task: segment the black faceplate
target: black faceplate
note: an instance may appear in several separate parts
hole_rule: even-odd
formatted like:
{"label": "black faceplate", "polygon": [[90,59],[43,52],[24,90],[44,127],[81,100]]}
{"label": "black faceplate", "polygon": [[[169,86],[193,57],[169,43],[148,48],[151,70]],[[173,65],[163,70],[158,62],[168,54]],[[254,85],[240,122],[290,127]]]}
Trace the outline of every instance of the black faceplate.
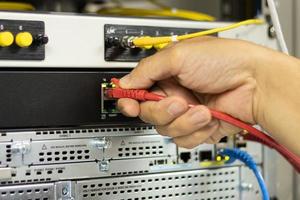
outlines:
{"label": "black faceplate", "polygon": [[101,93],[101,84],[104,82],[110,82],[111,77],[120,77],[126,74],[125,72],[112,72],[90,71],[80,72],[82,71],[46,71],[2,71],[0,74],[0,129],[10,129],[25,128],[60,127],[65,126],[69,127],[88,126],[103,126],[111,124],[115,124],[125,125],[131,123],[141,123],[141,121],[135,118],[129,118],[125,117],[120,113],[103,113],[101,109],[102,94]]}
{"label": "black faceplate", "polygon": [[[45,58],[45,47],[46,46],[35,43],[37,41],[34,41],[34,42],[30,47],[26,48],[22,48],[18,47],[15,43],[12,46],[8,47],[0,47],[0,60],[44,60]],[[15,37],[19,32],[25,32],[23,31],[29,32],[32,34],[34,39],[35,39],[40,35],[44,35],[45,33],[45,27],[44,22],[40,21],[34,21],[12,20],[1,20],[0,18],[0,25],[1,31],[8,31],[12,32]]]}
{"label": "black faceplate", "polygon": [[[181,35],[201,31],[201,29],[179,28],[158,27],[144,26],[139,26],[117,25],[112,25],[108,24],[104,26],[105,34],[105,41],[109,38],[121,38],[124,36],[160,36]],[[136,62],[157,52],[154,48],[147,50],[136,48],[130,49],[128,48],[126,49],[119,46],[109,46],[106,42],[105,47],[105,60],[108,61],[132,62]]]}

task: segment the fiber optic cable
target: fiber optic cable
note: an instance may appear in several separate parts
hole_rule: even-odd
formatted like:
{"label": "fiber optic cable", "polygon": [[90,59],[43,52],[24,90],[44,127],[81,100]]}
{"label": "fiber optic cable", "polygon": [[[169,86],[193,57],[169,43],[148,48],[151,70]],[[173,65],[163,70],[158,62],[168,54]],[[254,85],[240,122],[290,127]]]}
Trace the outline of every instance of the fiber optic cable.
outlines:
{"label": "fiber optic cable", "polygon": [[148,36],[138,37],[130,37],[126,38],[127,40],[128,41],[123,41],[123,45],[127,45],[129,47],[138,47],[142,48],[146,46],[156,45],[169,43],[172,42],[180,41],[197,37],[209,35],[237,28],[241,26],[256,24],[259,25],[264,23],[264,21],[260,19],[250,19],[248,20],[247,20],[236,23],[226,26],[198,32],[194,33],[176,36],[168,36],[152,37]]}
{"label": "fiber optic cable", "polygon": [[7,10],[24,11],[30,11],[35,10],[34,6],[28,3],[11,2],[0,2],[0,10]]}
{"label": "fiber optic cable", "polygon": [[109,15],[113,15],[134,16],[140,16],[145,17],[154,16],[169,17],[183,19],[199,21],[214,21],[215,19],[214,17],[203,13],[186,10],[173,8],[153,9],[148,9],[130,8],[116,7],[114,8],[107,8],[101,9],[97,11],[98,14]]}

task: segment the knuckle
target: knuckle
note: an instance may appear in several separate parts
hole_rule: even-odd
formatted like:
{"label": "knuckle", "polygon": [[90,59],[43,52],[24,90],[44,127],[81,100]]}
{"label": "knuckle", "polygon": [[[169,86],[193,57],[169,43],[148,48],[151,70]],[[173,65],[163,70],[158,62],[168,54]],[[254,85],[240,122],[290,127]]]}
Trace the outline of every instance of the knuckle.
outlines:
{"label": "knuckle", "polygon": [[169,136],[174,138],[177,137],[181,136],[183,134],[179,134],[182,132],[177,128],[173,126],[175,125],[171,125],[167,127],[167,131]]}
{"label": "knuckle", "polygon": [[169,136],[168,132],[165,126],[155,126],[156,131],[161,135],[164,136]]}
{"label": "knuckle", "polygon": [[141,120],[147,123],[149,123],[155,125],[161,125],[160,123],[159,116],[159,112],[156,112],[155,110],[156,105],[154,103],[150,102],[145,102],[141,104],[141,110],[139,116]]}
{"label": "knuckle", "polygon": [[170,51],[169,53],[171,65],[170,66],[174,72],[175,73],[180,69],[184,60],[183,50],[181,46],[176,44],[177,45],[174,45],[171,49],[170,47]]}

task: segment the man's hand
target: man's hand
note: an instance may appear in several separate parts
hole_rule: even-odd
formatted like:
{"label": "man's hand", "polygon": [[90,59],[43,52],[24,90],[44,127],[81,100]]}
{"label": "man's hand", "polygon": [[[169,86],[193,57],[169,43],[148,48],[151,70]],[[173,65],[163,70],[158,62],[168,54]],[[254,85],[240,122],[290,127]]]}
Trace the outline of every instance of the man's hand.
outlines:
{"label": "man's hand", "polygon": [[[174,45],[156,54],[141,61],[137,67],[127,76],[121,79],[120,83],[122,88],[149,88],[156,83],[154,90],[169,97],[159,102],[145,102],[140,104],[136,101],[128,99],[121,99],[118,103],[120,109],[125,115],[134,117],[138,116],[144,121],[155,125],[160,134],[173,137],[175,143],[182,147],[191,148],[203,143],[216,143],[223,137],[229,134],[238,133],[238,129],[223,122],[213,119],[207,107],[215,109],[229,114],[249,123],[255,123],[255,92],[257,86],[253,70],[251,66],[252,62],[247,53],[252,46],[248,43],[240,41],[221,39],[210,37],[204,37],[185,41]],[[188,104],[199,105],[189,109]]]}
{"label": "man's hand", "polygon": [[[240,130],[224,122],[213,119],[208,108],[220,111],[252,124],[258,123],[268,130],[276,132],[278,123],[276,117],[273,121],[269,114],[278,107],[277,103],[284,104],[268,99],[270,95],[276,96],[276,91],[267,84],[275,85],[279,74],[283,74],[280,70],[282,63],[287,63],[287,58],[292,65],[296,60],[274,51],[254,44],[239,40],[221,39],[213,37],[201,37],[177,43],[141,61],[131,73],[120,80],[121,87],[128,89],[143,89],[150,88],[155,92],[169,96],[159,102],[145,102],[141,103],[130,99],[120,99],[117,104],[121,112],[128,116],[134,117],[138,116],[144,121],[155,125],[160,134],[174,138],[174,142],[180,146],[188,148],[192,148],[202,143],[217,143],[222,137],[240,132]],[[275,73],[277,64],[279,70],[278,74],[269,78],[271,64]],[[199,105],[189,109],[189,104]],[[281,139],[282,133],[275,134]]]}

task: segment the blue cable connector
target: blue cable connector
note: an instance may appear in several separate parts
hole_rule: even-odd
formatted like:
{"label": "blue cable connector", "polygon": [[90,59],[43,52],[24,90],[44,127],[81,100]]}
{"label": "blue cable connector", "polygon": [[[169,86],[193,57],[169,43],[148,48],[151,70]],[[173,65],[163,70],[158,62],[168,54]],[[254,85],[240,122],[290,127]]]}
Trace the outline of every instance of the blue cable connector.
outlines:
{"label": "blue cable connector", "polygon": [[234,162],[234,161],[239,160],[241,161],[248,167],[253,171],[257,179],[262,192],[263,200],[270,200],[268,191],[263,178],[256,164],[251,156],[246,152],[239,149],[223,149],[219,151],[219,154],[223,156],[228,156],[231,158],[225,163],[230,164]]}

